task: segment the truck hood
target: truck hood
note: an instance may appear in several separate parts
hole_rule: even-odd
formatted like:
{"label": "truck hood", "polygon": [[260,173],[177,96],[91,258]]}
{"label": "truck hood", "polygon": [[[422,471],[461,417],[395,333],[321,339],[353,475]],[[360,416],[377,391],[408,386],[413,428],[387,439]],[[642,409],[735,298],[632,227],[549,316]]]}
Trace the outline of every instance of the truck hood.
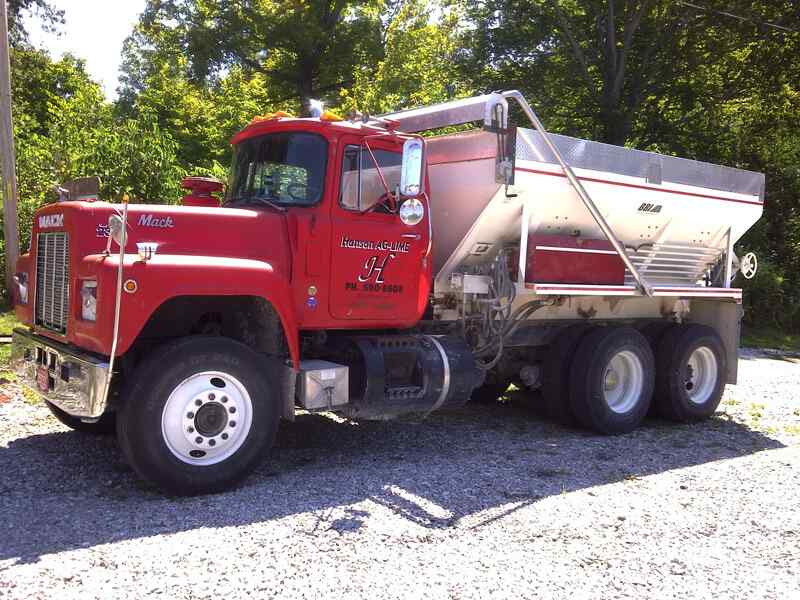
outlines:
{"label": "truck hood", "polygon": [[[130,204],[128,210],[126,253],[137,253],[137,242],[154,242],[158,244],[157,254],[229,257],[269,261],[275,271],[288,274],[290,257],[286,215],[264,208],[217,208]],[[70,235],[70,254],[74,260],[82,256],[99,253],[105,250],[109,236],[108,220],[112,214],[122,214],[123,205],[104,202],[80,202],[55,203],[40,210],[34,220],[33,234],[49,231],[67,231]],[[112,252],[118,252],[119,248],[116,243],[112,243]]]}

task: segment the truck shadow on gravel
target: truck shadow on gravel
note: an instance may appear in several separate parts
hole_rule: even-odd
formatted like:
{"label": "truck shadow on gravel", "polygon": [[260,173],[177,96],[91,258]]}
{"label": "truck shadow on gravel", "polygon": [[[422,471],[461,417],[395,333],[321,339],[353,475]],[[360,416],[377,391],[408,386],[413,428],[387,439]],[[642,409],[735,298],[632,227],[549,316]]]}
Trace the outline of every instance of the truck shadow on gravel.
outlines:
{"label": "truck shadow on gravel", "polygon": [[0,561],[35,562],[41,555],[207,527],[231,527],[263,522],[301,513],[311,513],[298,524],[298,534],[320,535],[333,530],[342,535],[355,535],[372,520],[390,512],[430,531],[459,527],[483,527],[541,498],[782,447],[781,443],[722,415],[702,424],[682,426],[652,420],[631,435],[616,437],[603,437],[541,421],[527,406],[499,405],[491,407],[469,406],[459,411],[435,415],[423,422],[404,421],[349,423],[318,415],[300,415],[295,423],[282,426],[274,453],[240,488],[220,495],[191,498],[167,498],[139,481],[123,461],[113,437],[94,437],[72,432],[53,432],[15,440],[0,450]]}

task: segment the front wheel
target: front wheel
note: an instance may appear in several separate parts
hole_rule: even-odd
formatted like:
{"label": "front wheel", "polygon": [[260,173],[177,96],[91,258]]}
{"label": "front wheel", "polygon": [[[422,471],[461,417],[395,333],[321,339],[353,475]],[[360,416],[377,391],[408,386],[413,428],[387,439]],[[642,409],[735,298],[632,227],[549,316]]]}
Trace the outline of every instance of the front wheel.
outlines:
{"label": "front wheel", "polygon": [[88,422],[76,417],[70,415],[49,402],[45,402],[48,408],[56,419],[63,424],[73,430],[94,435],[103,435],[115,432],[115,413],[105,413],[100,418],[95,421]]}
{"label": "front wheel", "polygon": [[117,419],[117,432],[120,445],[128,461],[137,473],[163,490],[178,495],[188,495],[221,491],[232,486],[250,473],[273,443],[279,419],[274,389],[280,389],[270,379],[279,375],[276,369],[243,344],[226,338],[200,336],[182,339],[164,346],[138,368],[127,391]]}

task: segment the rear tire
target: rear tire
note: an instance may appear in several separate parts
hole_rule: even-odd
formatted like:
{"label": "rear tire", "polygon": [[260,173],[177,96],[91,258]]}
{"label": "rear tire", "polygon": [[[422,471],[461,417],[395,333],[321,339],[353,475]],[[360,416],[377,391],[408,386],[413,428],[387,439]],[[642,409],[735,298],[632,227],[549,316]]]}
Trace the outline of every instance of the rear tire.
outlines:
{"label": "rear tire", "polygon": [[[657,357],[659,345],[661,340],[668,331],[673,328],[678,326],[675,322],[663,321],[650,322],[639,330],[648,341],[652,351],[656,359],[656,370],[658,371],[659,362]],[[657,417],[659,413],[658,411],[657,404],[654,399],[651,403],[648,412],[648,417]]]}
{"label": "rear tire", "polygon": [[117,432],[120,445],[129,463],[139,475],[164,491],[177,495],[189,495],[218,492],[231,487],[250,473],[262,459],[273,443],[279,421],[278,401],[275,390],[280,389],[273,377],[279,377],[278,371],[244,344],[222,337],[198,336],[182,339],[165,345],[139,366],[132,377],[117,419]]}
{"label": "rear tire", "polygon": [[669,329],[660,341],[657,354],[658,370],[656,382],[655,402],[659,416],[681,422],[690,422],[708,418],[716,411],[724,391],[727,368],[726,355],[721,341],[716,331],[706,325],[678,325]]}
{"label": "rear tire", "polygon": [[572,361],[577,348],[581,341],[594,327],[586,323],[580,323],[565,327],[559,331],[550,345],[543,363],[541,388],[544,414],[549,418],[561,424],[568,425],[574,424],[575,419],[570,406],[570,390]]}
{"label": "rear tire", "polygon": [[95,435],[105,435],[113,433],[115,429],[116,414],[112,412],[103,414],[96,422],[85,422],[78,418],[70,415],[49,402],[45,403],[55,418],[70,429],[84,433]]}
{"label": "rear tire", "polygon": [[665,321],[658,321],[649,323],[639,330],[649,343],[654,354],[654,356],[657,352],[660,341],[668,330],[676,326],[676,323]]}
{"label": "rear tire", "polygon": [[652,350],[642,334],[630,327],[601,328],[589,334],[580,343],[571,368],[570,405],[575,416],[582,425],[603,434],[618,434],[630,432],[639,425],[648,412],[654,388],[655,364]]}

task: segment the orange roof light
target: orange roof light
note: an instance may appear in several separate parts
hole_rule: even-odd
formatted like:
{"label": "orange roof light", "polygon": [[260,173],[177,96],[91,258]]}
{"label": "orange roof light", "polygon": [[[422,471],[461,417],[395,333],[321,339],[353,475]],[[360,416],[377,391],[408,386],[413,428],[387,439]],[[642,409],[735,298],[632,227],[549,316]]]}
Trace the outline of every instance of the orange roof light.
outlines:
{"label": "orange roof light", "polygon": [[330,110],[325,110],[319,117],[321,121],[336,122],[342,121],[344,120],[341,116]]}
{"label": "orange roof light", "polygon": [[250,125],[269,120],[277,119],[282,118],[293,118],[293,114],[283,111],[277,111],[273,113],[267,113],[263,115],[256,116],[251,120]]}

